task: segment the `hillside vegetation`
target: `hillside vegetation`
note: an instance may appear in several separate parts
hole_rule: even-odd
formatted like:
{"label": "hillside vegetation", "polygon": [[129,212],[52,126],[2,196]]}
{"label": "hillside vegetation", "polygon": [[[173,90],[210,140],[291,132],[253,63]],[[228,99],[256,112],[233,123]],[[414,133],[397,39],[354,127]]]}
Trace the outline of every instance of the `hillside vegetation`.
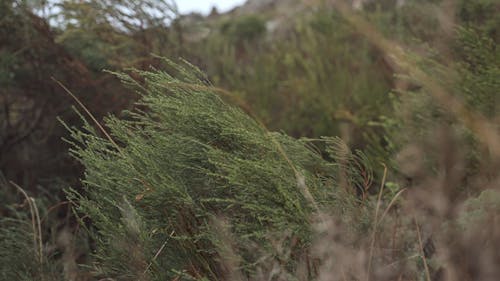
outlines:
{"label": "hillside vegetation", "polygon": [[0,243],[0,280],[443,280],[498,280],[500,276],[500,223],[500,116],[500,4],[494,0],[393,0],[343,1],[253,0],[227,13],[179,15],[174,1],[96,1],[0,1]]}

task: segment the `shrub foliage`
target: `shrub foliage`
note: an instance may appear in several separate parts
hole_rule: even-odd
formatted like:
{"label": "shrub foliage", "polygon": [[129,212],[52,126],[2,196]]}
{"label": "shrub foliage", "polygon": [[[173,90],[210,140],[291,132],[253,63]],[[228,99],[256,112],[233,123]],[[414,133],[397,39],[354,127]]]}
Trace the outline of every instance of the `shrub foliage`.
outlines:
{"label": "shrub foliage", "polygon": [[[125,74],[117,74],[123,81],[137,88],[142,96],[137,110],[124,113],[126,118],[109,117],[106,122],[111,138],[102,138],[88,123],[85,131],[72,130],[74,148],[72,152],[85,166],[85,195],[71,192],[71,197],[78,200],[79,210],[90,218],[95,228],[97,245],[96,270],[106,276],[127,276],[126,280],[142,280],[148,276],[154,280],[165,280],[181,273],[215,279],[228,273],[224,265],[226,256],[221,254],[221,236],[217,221],[224,220],[230,225],[231,245],[240,254],[239,267],[231,269],[253,274],[256,266],[261,266],[278,255],[271,242],[275,239],[287,239],[292,254],[299,256],[311,242],[311,225],[320,210],[328,210],[337,205],[335,185],[338,167],[326,161],[304,140],[296,140],[279,133],[272,133],[239,109],[224,103],[197,70],[190,70],[191,66],[170,64],[176,76],[163,71],[137,72],[145,82],[140,84]],[[282,261],[293,267],[293,259]],[[334,140],[324,139],[325,143],[335,144]]]}

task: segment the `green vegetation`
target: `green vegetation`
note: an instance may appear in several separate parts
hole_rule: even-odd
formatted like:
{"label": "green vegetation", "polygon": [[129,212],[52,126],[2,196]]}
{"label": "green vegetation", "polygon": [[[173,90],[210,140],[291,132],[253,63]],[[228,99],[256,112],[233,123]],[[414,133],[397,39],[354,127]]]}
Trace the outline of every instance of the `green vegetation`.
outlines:
{"label": "green vegetation", "polygon": [[[336,165],[323,160],[319,154],[307,147],[307,141],[298,141],[281,134],[271,133],[240,110],[226,104],[197,77],[196,73],[174,65],[181,73],[173,77],[164,72],[138,72],[147,84],[138,86],[144,96],[139,103],[144,108],[140,111],[126,113],[126,120],[111,118],[105,121],[113,141],[98,137],[90,125],[85,126],[87,133],[76,130],[71,133],[77,145],[73,153],[85,166],[85,195],[72,194],[72,198],[78,202],[80,212],[89,216],[97,230],[97,249],[98,271],[105,276],[127,276],[134,280],[148,279],[159,280],[170,279],[179,274],[167,269],[191,271],[215,280],[229,269],[223,267],[226,257],[221,248],[226,242],[217,237],[217,219],[223,219],[230,226],[228,230],[237,253],[241,255],[240,266],[242,270],[255,274],[255,268],[265,266],[273,257],[263,258],[266,254],[278,255],[270,244],[269,235],[279,237],[286,233],[291,256],[300,255],[311,243],[311,220],[317,208],[323,210],[338,209],[343,205],[335,185]],[[153,267],[148,268],[148,264],[165,241],[163,252],[176,255],[160,255],[154,260]],[[283,256],[283,267],[293,268],[293,260]],[[125,82],[136,83],[128,76],[120,75]],[[134,238],[134,245],[126,245]]]}
{"label": "green vegetation", "polygon": [[[88,0],[47,4],[21,1],[0,1],[0,280],[429,280],[497,280],[500,276],[499,262],[500,232],[498,228],[500,143],[500,98],[499,4],[494,0],[369,1],[355,9],[344,2],[321,3],[292,1],[248,5],[227,14],[179,15],[172,1],[96,1]],[[45,4],[57,6],[50,14]]]}

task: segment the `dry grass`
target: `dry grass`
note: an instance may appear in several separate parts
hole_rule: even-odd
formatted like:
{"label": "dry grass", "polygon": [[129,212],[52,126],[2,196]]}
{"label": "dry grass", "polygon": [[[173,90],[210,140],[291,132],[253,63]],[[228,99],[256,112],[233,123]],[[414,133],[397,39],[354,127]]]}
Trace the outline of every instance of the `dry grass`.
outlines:
{"label": "dry grass", "polygon": [[30,210],[32,226],[33,236],[33,246],[37,253],[37,258],[39,263],[39,267],[40,276],[42,281],[44,280],[43,268],[44,262],[43,241],[41,222],[38,208],[36,202],[34,198],[29,196],[20,186],[13,182],[9,182],[25,197],[25,201],[28,205]]}

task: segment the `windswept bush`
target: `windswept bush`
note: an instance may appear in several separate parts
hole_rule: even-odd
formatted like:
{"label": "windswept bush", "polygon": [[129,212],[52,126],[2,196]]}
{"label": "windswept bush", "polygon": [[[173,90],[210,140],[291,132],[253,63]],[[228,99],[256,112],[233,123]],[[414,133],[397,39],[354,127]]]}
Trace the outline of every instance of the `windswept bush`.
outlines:
{"label": "windswept bush", "polygon": [[[146,82],[143,86],[125,74],[119,74],[123,81],[136,87],[143,95],[137,110],[124,113],[126,118],[109,117],[106,122],[111,138],[102,138],[88,123],[84,131],[72,129],[74,148],[72,152],[85,166],[85,194],[71,193],[71,197],[79,203],[78,210],[89,217],[95,227],[97,246],[95,269],[99,276],[114,277],[124,280],[164,280],[180,275],[213,280],[239,272],[254,276],[256,268],[266,268],[273,262],[280,261],[282,266],[294,272],[297,262],[304,258],[312,238],[312,225],[320,212],[342,212],[353,198],[347,195],[340,199],[337,182],[338,166],[326,161],[304,141],[296,140],[281,134],[268,132],[263,126],[238,109],[228,105],[219,98],[199,73],[181,66],[171,64],[178,73],[175,77],[164,71],[136,72]],[[221,240],[220,220],[228,223],[229,241]],[[227,253],[222,253],[221,246],[237,252],[237,260],[231,260]],[[273,243],[283,238],[287,253],[280,252]],[[336,153],[338,140],[325,139]],[[229,263],[237,264],[235,268],[224,267]]]}

